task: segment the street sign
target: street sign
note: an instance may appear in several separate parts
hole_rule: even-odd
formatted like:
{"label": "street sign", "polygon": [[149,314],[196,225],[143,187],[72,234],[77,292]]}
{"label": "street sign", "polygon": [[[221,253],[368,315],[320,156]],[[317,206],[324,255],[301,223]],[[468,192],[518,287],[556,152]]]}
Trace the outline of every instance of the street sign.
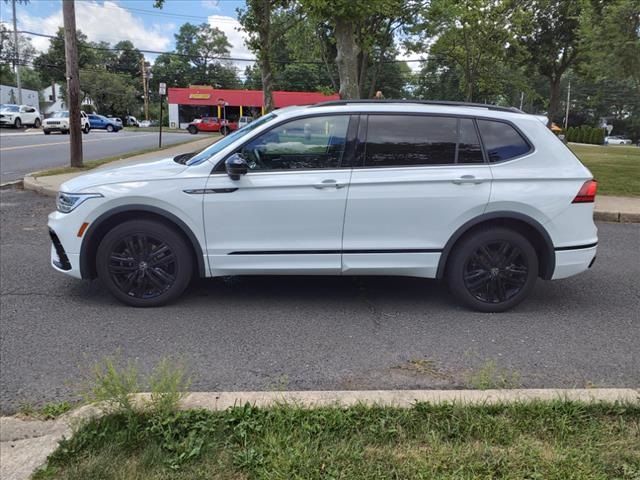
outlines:
{"label": "street sign", "polygon": [[162,95],[166,95],[166,83],[159,83],[159,94]]}

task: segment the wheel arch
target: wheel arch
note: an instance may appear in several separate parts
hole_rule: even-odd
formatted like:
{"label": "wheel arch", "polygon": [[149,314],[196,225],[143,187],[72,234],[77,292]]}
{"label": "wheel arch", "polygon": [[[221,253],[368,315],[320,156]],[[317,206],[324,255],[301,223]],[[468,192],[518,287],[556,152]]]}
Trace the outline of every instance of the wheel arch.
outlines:
{"label": "wheel arch", "polygon": [[147,219],[154,219],[171,227],[184,236],[191,248],[200,278],[206,276],[206,270],[202,248],[194,233],[187,224],[175,215],[160,208],[146,205],[128,205],[114,208],[102,214],[92,223],[85,233],[80,250],[80,274],[83,279],[92,279],[97,277],[95,260],[98,247],[105,234],[113,227],[125,221],[142,218]]}
{"label": "wheel arch", "polygon": [[465,236],[481,229],[496,226],[507,227],[524,234],[534,247],[539,260],[539,276],[546,280],[551,279],[555,268],[555,251],[552,240],[545,228],[536,220],[526,215],[514,212],[498,211],[484,214],[470,220],[457,229],[450,238],[442,251],[437,270],[437,278],[441,279],[444,277],[449,257],[458,242]]}

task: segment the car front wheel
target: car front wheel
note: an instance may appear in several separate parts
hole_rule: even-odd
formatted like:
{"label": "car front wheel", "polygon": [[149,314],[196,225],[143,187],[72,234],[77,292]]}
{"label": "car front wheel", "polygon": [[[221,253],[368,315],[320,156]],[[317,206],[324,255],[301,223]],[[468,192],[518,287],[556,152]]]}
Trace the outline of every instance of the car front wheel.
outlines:
{"label": "car front wheel", "polygon": [[192,278],[194,261],[189,246],[184,238],[172,228],[162,223],[148,220],[135,220],[122,223],[108,232],[102,240],[98,248],[96,263],[98,276],[116,298],[126,304],[137,307],[151,307],[163,305],[174,300],[180,296]]}
{"label": "car front wheel", "polygon": [[89,134],[90,130],[90,126],[87,124],[86,124],[83,129],[83,131],[85,134]]}
{"label": "car front wheel", "polygon": [[17,129],[23,128],[22,127],[22,122],[20,118],[16,118],[14,123],[14,127]]}
{"label": "car front wheel", "polygon": [[194,125],[190,125],[187,130],[192,134],[196,134],[198,133],[198,129]]}
{"label": "car front wheel", "polygon": [[36,128],[40,128],[41,124],[41,120],[38,118],[36,118],[34,123],[34,127]]}
{"label": "car front wheel", "polygon": [[476,231],[462,239],[455,247],[446,272],[449,288],[457,299],[473,309],[484,312],[500,312],[508,310],[521,302],[529,295],[535,284],[538,273],[538,258],[535,250],[529,241],[518,232],[503,228],[490,228],[483,231]]}
{"label": "car front wheel", "polygon": [[107,125],[106,129],[109,133],[113,132],[114,129],[112,125]]}

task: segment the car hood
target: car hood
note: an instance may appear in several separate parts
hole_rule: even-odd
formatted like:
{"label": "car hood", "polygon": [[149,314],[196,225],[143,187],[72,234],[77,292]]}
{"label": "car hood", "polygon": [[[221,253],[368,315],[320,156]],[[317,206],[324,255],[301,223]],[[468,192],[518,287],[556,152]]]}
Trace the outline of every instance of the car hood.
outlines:
{"label": "car hood", "polygon": [[182,172],[188,167],[184,165],[174,162],[172,158],[164,158],[166,159],[112,168],[99,168],[89,173],[74,178],[62,184],[59,191],[74,193],[84,192],[93,187],[116,183],[143,182],[170,178]]}

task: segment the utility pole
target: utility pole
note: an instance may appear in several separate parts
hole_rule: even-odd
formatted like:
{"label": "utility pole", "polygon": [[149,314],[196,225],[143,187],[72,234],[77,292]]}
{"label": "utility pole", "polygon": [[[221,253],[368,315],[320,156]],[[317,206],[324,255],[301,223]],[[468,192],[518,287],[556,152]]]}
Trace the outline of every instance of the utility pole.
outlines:
{"label": "utility pole", "polygon": [[149,120],[149,116],[148,112],[149,108],[148,85],[148,81],[147,79],[148,75],[147,68],[144,56],[141,56],[141,64],[142,78],[143,86],[144,104],[144,108],[145,120]]}
{"label": "utility pole", "polygon": [[568,126],[568,120],[570,105],[571,85],[571,84],[569,80],[567,96],[566,109],[565,119],[564,126],[565,131],[567,130]]}
{"label": "utility pole", "polygon": [[69,109],[70,151],[70,163],[71,167],[83,167],[82,134],[80,99],[80,86],[78,56],[75,14],[75,0],[63,0],[62,3],[64,28],[65,32],[65,51],[66,67],[67,89],[67,101]]}
{"label": "utility pole", "polygon": [[18,103],[22,105],[22,92],[20,72],[19,57],[19,48],[17,27],[16,6],[17,0],[12,0],[13,27],[14,39],[14,51],[15,58],[14,62],[16,78],[18,93]]}

